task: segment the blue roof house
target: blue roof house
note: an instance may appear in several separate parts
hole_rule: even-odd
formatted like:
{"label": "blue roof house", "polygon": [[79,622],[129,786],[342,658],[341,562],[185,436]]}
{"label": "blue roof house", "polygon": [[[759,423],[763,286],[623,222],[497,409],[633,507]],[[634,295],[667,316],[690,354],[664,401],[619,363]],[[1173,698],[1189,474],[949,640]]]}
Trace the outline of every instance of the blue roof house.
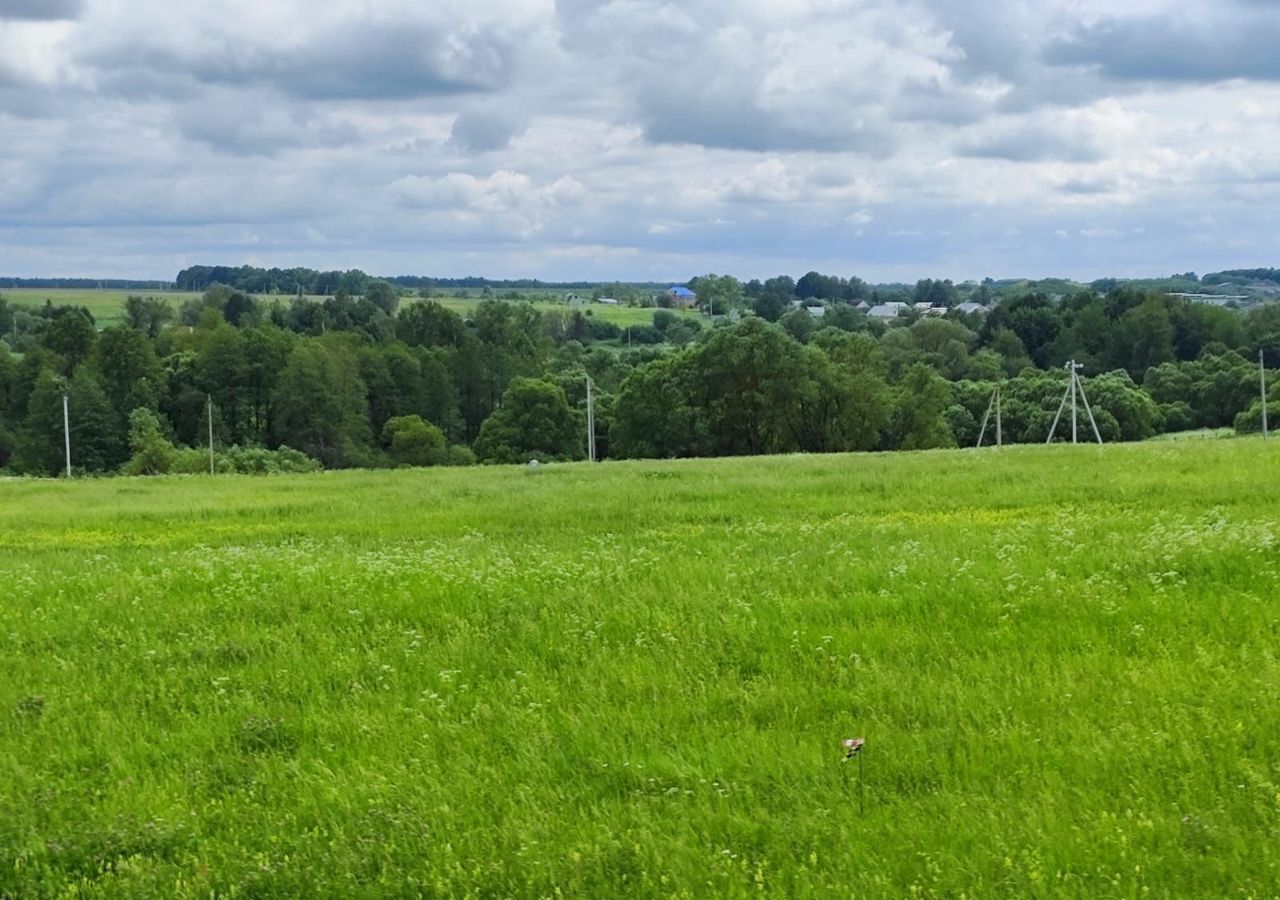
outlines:
{"label": "blue roof house", "polygon": [[671,286],[665,293],[675,305],[692,307],[696,304],[697,297],[695,293],[686,287],[680,286]]}

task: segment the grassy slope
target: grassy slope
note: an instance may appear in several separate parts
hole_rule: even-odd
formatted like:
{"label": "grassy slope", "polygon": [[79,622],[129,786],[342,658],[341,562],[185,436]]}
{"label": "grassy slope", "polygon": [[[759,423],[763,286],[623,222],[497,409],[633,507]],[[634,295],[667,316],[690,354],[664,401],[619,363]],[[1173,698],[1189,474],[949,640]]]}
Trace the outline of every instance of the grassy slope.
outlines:
{"label": "grassy slope", "polygon": [[[87,307],[101,328],[115,324],[123,320],[123,305],[127,296],[134,294],[167,298],[175,308],[198,294],[177,292],[47,289],[0,289],[0,295],[19,306],[41,306],[49,299],[56,305],[74,305]],[[588,304],[580,308],[583,312],[623,327],[652,323],[654,309]],[[481,301],[478,297],[470,299],[442,296],[435,299],[444,306],[464,316],[469,315]],[[544,312],[555,310],[567,311],[571,308],[561,302],[530,301],[534,307]],[[679,310],[677,314],[694,317],[698,315],[696,311]],[[418,302],[411,298],[406,298],[404,303]],[[289,297],[281,297],[282,302],[288,302]],[[312,300],[323,300],[321,296]]]}
{"label": "grassy slope", "polygon": [[[483,896],[738,895],[762,890],[780,896],[1273,896],[1280,881],[1280,492],[1273,447],[1249,440],[1182,444],[664,463],[284,477],[0,483],[0,568],[8,586],[0,611],[0,896],[53,896],[75,883],[89,895],[373,895],[393,892]],[[839,764],[839,738],[866,736],[866,813],[859,813],[856,768]]]}

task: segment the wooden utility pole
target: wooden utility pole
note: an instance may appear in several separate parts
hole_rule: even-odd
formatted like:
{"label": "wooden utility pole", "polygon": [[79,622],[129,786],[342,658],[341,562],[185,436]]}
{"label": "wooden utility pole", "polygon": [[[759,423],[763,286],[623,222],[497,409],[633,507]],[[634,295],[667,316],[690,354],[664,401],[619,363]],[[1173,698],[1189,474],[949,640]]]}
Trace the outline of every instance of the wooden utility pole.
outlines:
{"label": "wooden utility pole", "polygon": [[1262,435],[1264,441],[1268,439],[1268,421],[1267,398],[1267,383],[1264,356],[1264,352],[1261,348],[1259,351],[1259,361],[1261,388],[1262,418]]}
{"label": "wooden utility pole", "polygon": [[62,396],[63,406],[64,422],[65,461],[66,469],[66,478],[72,478],[71,453],[71,448],[69,426],[69,404],[68,395],[65,391]]}
{"label": "wooden utility pole", "polygon": [[591,377],[586,375],[587,403],[587,440],[588,458],[590,462],[596,462],[596,446],[593,393],[593,383]]}
{"label": "wooden utility pole", "polygon": [[208,423],[209,472],[212,476],[214,473],[214,455],[213,432],[213,411],[211,393],[207,397]]}

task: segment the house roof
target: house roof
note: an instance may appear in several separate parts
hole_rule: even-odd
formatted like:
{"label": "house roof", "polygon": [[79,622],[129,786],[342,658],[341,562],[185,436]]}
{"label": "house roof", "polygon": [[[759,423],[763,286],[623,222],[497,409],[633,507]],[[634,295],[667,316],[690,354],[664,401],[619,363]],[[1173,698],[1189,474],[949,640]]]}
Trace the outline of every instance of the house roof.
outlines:
{"label": "house roof", "polygon": [[892,318],[897,316],[904,304],[893,303],[881,304],[873,306],[867,313],[871,316],[885,318]]}
{"label": "house roof", "polygon": [[667,293],[679,297],[692,297],[696,296],[694,292],[683,286],[673,286],[667,289]]}

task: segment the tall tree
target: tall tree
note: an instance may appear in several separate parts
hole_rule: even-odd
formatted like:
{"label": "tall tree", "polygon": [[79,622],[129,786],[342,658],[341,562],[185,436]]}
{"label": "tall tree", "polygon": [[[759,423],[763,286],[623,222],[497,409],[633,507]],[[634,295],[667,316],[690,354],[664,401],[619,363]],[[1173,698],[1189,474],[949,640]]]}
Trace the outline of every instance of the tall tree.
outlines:
{"label": "tall tree", "polygon": [[41,336],[42,345],[65,360],[62,374],[69,374],[88,357],[97,336],[93,318],[86,310],[69,307],[63,307],[56,310],[46,325]]}
{"label": "tall tree", "polygon": [[945,416],[946,411],[951,404],[951,391],[947,384],[925,363],[917,363],[908,370],[897,390],[897,401],[892,431],[898,449],[917,450],[954,446],[954,439]]}
{"label": "tall tree", "polygon": [[91,362],[120,421],[127,420],[131,411],[137,408],[155,409],[164,386],[164,377],[151,341],[140,331],[127,327],[118,326],[105,329],[99,337],[93,350]]}
{"label": "tall tree", "polygon": [[273,430],[276,442],[300,450],[318,460],[327,467],[346,467],[358,464],[366,458],[369,435],[367,396],[355,356],[344,344],[330,340],[302,343],[290,355],[275,390]]}
{"label": "tall tree", "polygon": [[504,394],[501,406],[484,422],[475,446],[476,456],[483,461],[495,463],[515,463],[530,460],[559,460],[580,459],[585,456],[585,421],[581,414],[570,407],[563,389],[550,382],[536,379],[516,378]]}

